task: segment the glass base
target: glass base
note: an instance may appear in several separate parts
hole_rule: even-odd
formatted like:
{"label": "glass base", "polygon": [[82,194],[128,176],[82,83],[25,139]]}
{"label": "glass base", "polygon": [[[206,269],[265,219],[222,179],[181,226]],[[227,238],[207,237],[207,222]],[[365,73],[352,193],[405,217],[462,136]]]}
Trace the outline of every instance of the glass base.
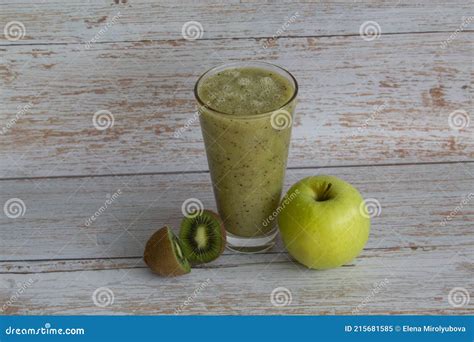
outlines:
{"label": "glass base", "polygon": [[274,246],[275,242],[275,238],[278,232],[276,227],[270,232],[266,236],[250,237],[243,237],[237,236],[231,233],[227,232],[227,248],[233,251],[243,253],[255,253],[262,252],[268,250]]}

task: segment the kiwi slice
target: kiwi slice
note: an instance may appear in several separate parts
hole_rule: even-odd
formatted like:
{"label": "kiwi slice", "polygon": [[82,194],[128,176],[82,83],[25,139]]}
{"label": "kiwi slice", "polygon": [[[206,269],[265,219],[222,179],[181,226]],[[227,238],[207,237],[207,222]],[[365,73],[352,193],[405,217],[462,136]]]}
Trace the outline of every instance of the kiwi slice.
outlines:
{"label": "kiwi slice", "polygon": [[204,210],[198,214],[187,217],[182,220],[179,236],[184,254],[191,264],[200,264],[209,262],[214,260],[221,255],[225,248],[226,240],[226,234],[223,223],[219,216],[213,212],[208,210]]}
{"label": "kiwi slice", "polygon": [[176,276],[188,273],[191,271],[190,264],[184,255],[180,243],[178,239],[168,226],[164,226],[153,234],[147,242],[144,253],[144,262],[150,267],[152,271],[163,276]]}

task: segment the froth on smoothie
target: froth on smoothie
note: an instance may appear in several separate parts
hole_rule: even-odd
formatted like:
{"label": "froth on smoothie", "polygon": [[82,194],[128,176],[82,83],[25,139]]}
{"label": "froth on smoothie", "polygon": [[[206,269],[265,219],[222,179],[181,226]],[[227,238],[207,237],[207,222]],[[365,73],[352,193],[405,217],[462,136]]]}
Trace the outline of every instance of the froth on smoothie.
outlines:
{"label": "froth on smoothie", "polygon": [[213,109],[226,114],[243,115],[251,115],[269,112],[276,110],[286,104],[290,99],[294,92],[294,87],[286,78],[276,73],[261,68],[251,67],[226,69],[202,80],[198,90],[198,95],[205,104]]}

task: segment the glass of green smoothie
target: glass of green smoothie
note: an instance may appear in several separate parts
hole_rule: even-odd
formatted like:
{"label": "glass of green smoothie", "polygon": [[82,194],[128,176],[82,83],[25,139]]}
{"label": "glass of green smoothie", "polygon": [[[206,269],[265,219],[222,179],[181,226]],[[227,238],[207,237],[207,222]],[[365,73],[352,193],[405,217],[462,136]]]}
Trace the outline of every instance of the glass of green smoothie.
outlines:
{"label": "glass of green smoothie", "polygon": [[199,78],[194,89],[198,105],[198,111],[217,208],[227,231],[228,248],[242,252],[256,252],[266,250],[272,247],[277,233],[276,221],[285,173],[298,88],[296,79],[286,70],[273,64],[261,62],[238,62],[223,65],[210,69]]}

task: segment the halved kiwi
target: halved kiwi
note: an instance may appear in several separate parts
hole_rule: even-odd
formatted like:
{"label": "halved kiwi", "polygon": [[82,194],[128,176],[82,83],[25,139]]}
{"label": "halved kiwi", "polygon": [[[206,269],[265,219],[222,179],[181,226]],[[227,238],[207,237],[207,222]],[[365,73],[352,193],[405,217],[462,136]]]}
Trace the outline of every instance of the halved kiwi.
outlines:
{"label": "halved kiwi", "polygon": [[152,235],[145,246],[144,257],[145,263],[150,267],[152,271],[163,276],[176,276],[188,273],[191,271],[190,265],[183,253],[182,248],[178,239],[168,226],[164,226]]}
{"label": "halved kiwi", "polygon": [[204,210],[194,215],[187,217],[182,220],[179,236],[184,254],[191,264],[197,264],[206,263],[214,260],[221,255],[225,248],[226,240],[226,234],[223,223],[218,214],[208,210]]}

